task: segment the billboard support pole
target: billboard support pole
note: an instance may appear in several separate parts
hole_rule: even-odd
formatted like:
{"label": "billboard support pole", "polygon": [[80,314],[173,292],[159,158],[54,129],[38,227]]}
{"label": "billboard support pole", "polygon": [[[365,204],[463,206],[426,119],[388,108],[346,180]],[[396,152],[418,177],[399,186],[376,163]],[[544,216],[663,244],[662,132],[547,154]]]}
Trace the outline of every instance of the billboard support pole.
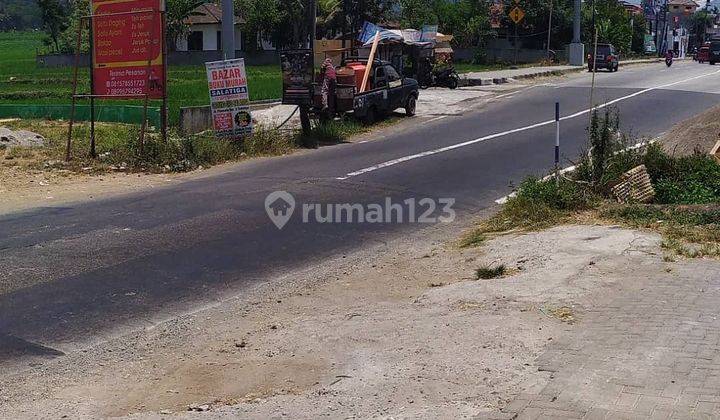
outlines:
{"label": "billboard support pole", "polygon": [[[144,152],[144,148],[145,134],[147,126],[147,111],[150,94],[151,72],[152,67],[153,49],[151,45],[148,49],[148,57],[146,66],[146,70],[145,91],[143,105],[143,115],[139,138],[139,151],[141,157]],[[153,9],[152,28],[155,29],[156,18],[159,11]]]}
{"label": "billboard support pole", "polygon": [[67,140],[65,161],[71,161],[71,148],[73,128],[76,104],[78,70],[80,63],[80,51],[81,45],[82,29],[85,19],[81,18],[78,24],[78,27],[76,40],[75,59],[73,73],[73,83],[71,108]]}
{"label": "billboard support pole", "polygon": [[166,27],[166,11],[161,12],[162,30],[161,39],[162,37],[163,59],[163,80],[162,84],[163,94],[161,109],[161,138],[163,142],[167,141],[168,112],[167,95],[167,50]]}
{"label": "billboard support pole", "polygon": [[93,27],[93,20],[91,17],[89,28],[89,48],[91,56],[90,72],[89,76],[90,82],[90,150],[89,152],[91,158],[96,158],[95,126],[95,100],[94,93],[95,95],[94,78],[93,74],[94,72],[92,55],[94,54]]}

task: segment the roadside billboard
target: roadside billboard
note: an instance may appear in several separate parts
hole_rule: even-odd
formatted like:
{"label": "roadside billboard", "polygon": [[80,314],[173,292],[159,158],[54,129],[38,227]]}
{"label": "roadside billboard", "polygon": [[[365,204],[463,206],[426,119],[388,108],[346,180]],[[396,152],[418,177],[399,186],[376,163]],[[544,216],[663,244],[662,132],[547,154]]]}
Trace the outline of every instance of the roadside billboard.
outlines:
{"label": "roadside billboard", "polygon": [[122,98],[135,98],[147,94],[153,99],[162,99],[165,95],[165,76],[163,44],[163,0],[92,0],[92,46],[93,81],[92,90],[94,95],[104,95]]}
{"label": "roadside billboard", "polygon": [[228,138],[238,138],[251,134],[253,126],[252,119],[249,109],[249,97],[244,59],[233,59],[206,63],[206,67],[213,124],[214,129],[217,137]]}
{"label": "roadside billboard", "polygon": [[293,105],[309,105],[312,101],[313,77],[314,72],[312,54],[311,50],[285,50],[280,52],[283,87],[282,103]]}

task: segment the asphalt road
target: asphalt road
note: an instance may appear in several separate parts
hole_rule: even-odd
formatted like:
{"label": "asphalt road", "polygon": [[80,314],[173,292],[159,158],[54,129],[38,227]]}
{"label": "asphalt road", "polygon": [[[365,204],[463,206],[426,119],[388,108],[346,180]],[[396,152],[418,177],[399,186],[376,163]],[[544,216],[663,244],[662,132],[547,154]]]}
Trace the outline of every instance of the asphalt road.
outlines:
{"label": "asphalt road", "polygon": [[[312,152],[239,164],[217,176],[191,181],[163,189],[91,203],[47,208],[0,216],[0,366],[31,356],[55,357],[130,328],[143,327],[231,293],[242,293],[243,288],[318,262],[330,256],[427,226],[420,223],[302,223],[301,204],[312,203],[401,203],[406,199],[453,198],[458,218],[468,218],[491,205],[529,174],[544,175],[552,166],[555,128],[552,122],[556,100],[562,104],[562,157],[575,160],[585,144],[590,75],[586,73],[496,98],[478,112],[421,123],[374,141],[326,147]],[[720,68],[680,61],[668,69],[662,64],[626,68],[617,73],[597,74],[596,103],[613,102],[620,111],[623,129],[641,136],[655,136],[682,120],[720,102]],[[265,196],[278,189],[290,192],[298,203],[293,217],[281,231],[272,224],[265,212]]]}

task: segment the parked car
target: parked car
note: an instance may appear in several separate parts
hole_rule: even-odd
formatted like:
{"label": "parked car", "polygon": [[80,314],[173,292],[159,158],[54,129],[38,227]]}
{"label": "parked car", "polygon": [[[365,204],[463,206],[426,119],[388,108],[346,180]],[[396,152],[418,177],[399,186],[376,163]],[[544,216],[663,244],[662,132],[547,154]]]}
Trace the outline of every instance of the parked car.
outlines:
{"label": "parked car", "polygon": [[696,60],[701,64],[709,61],[710,49],[709,45],[704,45],[699,49],[697,53]]}
{"label": "parked car", "polygon": [[720,62],[720,40],[715,40],[710,42],[709,49],[709,55],[708,60],[711,65],[713,65],[719,62]]}
{"label": "parked car", "polygon": [[592,72],[594,62],[597,69],[607,69],[612,72],[618,70],[619,66],[619,56],[615,48],[612,44],[597,44],[597,56],[595,61],[593,58],[593,51],[588,56],[588,70]]}

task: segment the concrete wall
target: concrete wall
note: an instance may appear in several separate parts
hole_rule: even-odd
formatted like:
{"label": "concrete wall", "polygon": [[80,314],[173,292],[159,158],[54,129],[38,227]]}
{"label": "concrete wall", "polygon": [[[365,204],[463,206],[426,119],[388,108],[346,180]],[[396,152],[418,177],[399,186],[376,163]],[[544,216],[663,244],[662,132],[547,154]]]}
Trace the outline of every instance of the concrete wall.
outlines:
{"label": "concrete wall", "polygon": [[[222,59],[222,51],[176,51],[168,53],[168,62],[170,66],[177,65],[202,65],[206,62],[213,61],[217,61]],[[236,51],[236,57],[241,58],[245,58],[247,65],[279,65],[279,57],[276,51],[263,51],[255,53],[246,53],[242,51]],[[73,66],[75,61],[75,54],[48,54],[36,56],[36,62],[39,67],[58,67]],[[90,60],[89,55],[81,55],[81,66],[86,67],[90,67]]]}
{"label": "concrete wall", "polygon": [[195,134],[210,129],[212,126],[212,116],[210,106],[196,106],[194,107],[184,107],[180,109],[180,117],[179,121],[180,125],[180,131],[184,134]]}
{"label": "concrete wall", "polygon": [[[511,46],[499,47],[490,47],[486,49],[486,57],[489,62],[503,62],[512,63],[515,59],[515,49]],[[532,63],[540,61],[547,58],[547,50],[528,49],[520,48],[517,54],[519,63]],[[473,60],[475,56],[475,49],[455,49],[454,57],[456,61],[462,61],[469,62]],[[568,57],[567,49],[555,50],[558,60],[563,61],[567,61]]]}
{"label": "concrete wall", "polygon": [[[180,109],[180,129],[183,134],[193,134],[212,129],[212,115],[210,105],[204,106],[184,107]],[[250,103],[250,112],[270,108],[279,104],[280,100],[261,100],[259,101],[254,101]]]}

